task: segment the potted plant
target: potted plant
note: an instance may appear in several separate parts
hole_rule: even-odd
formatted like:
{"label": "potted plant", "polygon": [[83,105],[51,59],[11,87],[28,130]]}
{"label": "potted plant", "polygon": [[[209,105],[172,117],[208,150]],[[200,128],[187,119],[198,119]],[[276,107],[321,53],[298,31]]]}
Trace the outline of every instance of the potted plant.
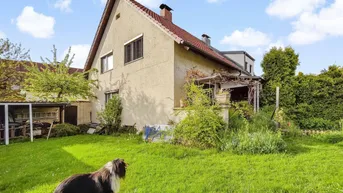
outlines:
{"label": "potted plant", "polygon": [[221,89],[215,96],[217,103],[223,105],[223,104],[225,105],[229,104],[230,100],[230,92],[226,90]]}

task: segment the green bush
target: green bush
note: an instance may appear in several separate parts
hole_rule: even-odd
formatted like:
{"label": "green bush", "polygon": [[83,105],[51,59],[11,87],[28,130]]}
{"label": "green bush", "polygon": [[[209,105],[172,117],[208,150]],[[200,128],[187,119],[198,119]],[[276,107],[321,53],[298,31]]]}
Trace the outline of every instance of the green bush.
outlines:
{"label": "green bush", "polygon": [[252,132],[242,131],[232,137],[232,140],[230,145],[232,150],[236,153],[241,154],[263,154],[278,153],[284,151],[286,148],[286,144],[282,137],[281,133],[279,132],[268,131],[266,128],[265,130]]}
{"label": "green bush", "polygon": [[181,122],[177,124],[174,131],[174,135],[173,142],[179,144],[196,147],[203,148],[212,148],[217,146],[219,138],[219,133],[226,128],[226,124],[223,119],[219,114],[219,108],[215,105],[211,105],[211,101],[207,94],[208,94],[208,90],[202,88],[202,86],[195,85],[193,81],[190,83],[185,85],[185,90],[187,94],[187,101],[188,106],[185,108],[187,115]]}
{"label": "green bush", "polygon": [[120,127],[118,131],[118,133],[127,134],[137,134],[138,131],[136,127],[134,126],[129,126],[125,125],[125,126]]}
{"label": "green bush", "polygon": [[225,151],[231,151],[238,154],[261,154],[276,153],[284,151],[286,147],[286,144],[282,138],[281,132],[276,131],[275,123],[271,119],[271,115],[270,111],[263,110],[259,113],[255,114],[249,122],[238,108],[235,112],[236,113],[230,114],[229,131],[220,136],[221,138],[220,150]]}
{"label": "green bush", "polygon": [[55,137],[60,137],[71,136],[80,134],[80,128],[74,125],[68,124],[69,123],[65,123],[61,124],[55,125],[52,130],[52,136]]}
{"label": "green bush", "polygon": [[212,148],[217,146],[218,142],[218,132],[225,130],[226,125],[223,119],[219,114],[212,110],[208,109],[203,111],[191,113],[177,125],[174,131],[174,142],[184,145],[189,146],[204,148]]}
{"label": "green bush", "polygon": [[313,137],[325,143],[335,144],[343,141],[343,134],[340,132],[333,132],[331,133],[331,132],[329,133],[313,135],[312,137]]}
{"label": "green bush", "polygon": [[88,126],[90,125],[85,124],[82,124],[78,125],[78,126],[80,130],[81,135],[82,134],[86,134],[90,127]]}
{"label": "green bush", "polygon": [[311,118],[307,119],[301,120],[299,122],[299,126],[303,129],[320,130],[333,130],[338,128],[338,124],[333,121],[328,120],[321,118]]}
{"label": "green bush", "polygon": [[98,118],[100,121],[100,122],[105,129],[106,134],[112,134],[118,132],[121,126],[121,116],[123,108],[122,105],[119,95],[113,95],[113,96],[107,103],[104,110],[103,111],[98,113]]}

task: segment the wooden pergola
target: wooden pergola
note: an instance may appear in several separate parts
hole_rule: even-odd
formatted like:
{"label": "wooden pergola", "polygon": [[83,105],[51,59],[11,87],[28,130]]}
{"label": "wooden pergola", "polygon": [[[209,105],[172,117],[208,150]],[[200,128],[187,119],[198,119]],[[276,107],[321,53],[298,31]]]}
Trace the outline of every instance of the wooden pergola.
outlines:
{"label": "wooden pergola", "polygon": [[260,76],[256,76],[234,75],[226,72],[222,72],[220,73],[216,73],[211,76],[196,79],[196,82],[201,84],[205,84],[214,85],[214,92],[215,94],[218,90],[218,84],[222,90],[227,90],[244,87],[248,87],[248,101],[254,104],[254,112],[258,112],[260,108],[260,101],[261,83],[263,80]]}

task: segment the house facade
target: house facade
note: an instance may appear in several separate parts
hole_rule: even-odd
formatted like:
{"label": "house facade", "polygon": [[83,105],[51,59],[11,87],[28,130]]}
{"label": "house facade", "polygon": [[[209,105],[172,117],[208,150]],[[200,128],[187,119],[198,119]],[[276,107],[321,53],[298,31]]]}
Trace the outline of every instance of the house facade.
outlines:
{"label": "house facade", "polygon": [[91,74],[89,78],[99,79],[99,87],[96,91],[97,100],[92,102],[91,122],[98,122],[97,113],[105,108],[106,101],[114,95],[120,95],[123,106],[122,125],[136,125],[137,129],[141,129],[146,125],[167,124],[169,120],[177,120],[174,110],[180,107],[180,101],[184,95],[183,88],[187,72],[194,67],[210,77],[215,71],[224,70],[235,76],[247,76],[251,75],[234,61],[218,51],[210,45],[210,37],[204,34],[201,40],[174,24],[172,20],[172,9],[163,3],[160,14],[155,13],[134,0],[108,0],[94,39],[84,70],[96,68],[99,72]]}

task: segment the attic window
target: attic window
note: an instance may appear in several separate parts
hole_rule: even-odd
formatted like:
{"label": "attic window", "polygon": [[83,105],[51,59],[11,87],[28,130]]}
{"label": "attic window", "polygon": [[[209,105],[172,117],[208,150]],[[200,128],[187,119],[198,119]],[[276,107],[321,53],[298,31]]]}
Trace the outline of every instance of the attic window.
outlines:
{"label": "attic window", "polygon": [[120,18],[120,14],[119,12],[116,16],[116,20],[118,20]]}
{"label": "attic window", "polygon": [[125,60],[124,62],[125,64],[139,59],[143,58],[143,35],[141,35],[139,36],[133,40],[128,42],[124,45],[125,56]]}

